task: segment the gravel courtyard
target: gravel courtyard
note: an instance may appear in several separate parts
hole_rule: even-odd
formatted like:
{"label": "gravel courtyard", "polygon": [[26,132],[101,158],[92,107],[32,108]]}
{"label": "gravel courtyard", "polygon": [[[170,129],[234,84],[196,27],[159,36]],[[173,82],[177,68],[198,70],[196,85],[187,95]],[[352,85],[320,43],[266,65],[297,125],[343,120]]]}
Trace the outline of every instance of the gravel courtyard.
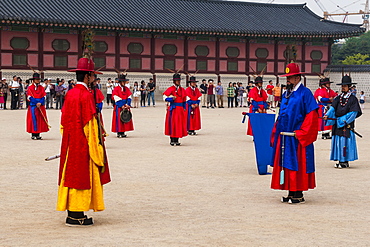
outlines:
{"label": "gravel courtyard", "polygon": [[106,210],[98,213],[89,212],[88,215],[94,217],[95,223],[93,227],[73,228],[64,225],[66,213],[56,211],[58,160],[45,162],[44,158],[59,153],[61,136],[59,130],[60,111],[51,109],[47,111],[52,130],[43,134],[44,141],[31,140],[30,135],[25,132],[25,110],[9,111],[0,111],[1,158],[0,167],[0,203],[1,209],[0,246],[369,246],[370,198],[370,146],[369,109],[365,109],[363,116],[357,120],[356,130],[365,137],[357,139],[360,160],[351,163],[350,169],[334,169],[334,162],[329,161],[330,141],[319,139],[315,142],[317,188],[305,194],[306,204],[290,205],[281,203],[280,198],[286,191],[274,191],[270,189],[270,175],[258,176],[255,162],[254,147],[251,137],[245,135],[246,125],[241,123],[241,113],[246,108],[202,109],[202,129],[197,136],[191,136],[181,139],[181,147],[169,146],[169,138],[163,134],[165,107],[160,101],[155,108],[151,107],[133,109],[135,132],[128,132],[128,138],[118,139],[110,130],[112,109],[104,109],[103,114],[106,128],[110,134],[106,142],[112,182],[104,187]]}

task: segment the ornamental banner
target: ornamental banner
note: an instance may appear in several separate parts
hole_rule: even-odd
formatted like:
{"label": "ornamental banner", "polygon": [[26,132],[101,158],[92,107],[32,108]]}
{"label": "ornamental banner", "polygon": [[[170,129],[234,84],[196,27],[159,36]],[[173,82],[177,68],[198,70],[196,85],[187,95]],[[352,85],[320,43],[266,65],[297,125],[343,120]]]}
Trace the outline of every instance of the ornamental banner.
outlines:
{"label": "ornamental banner", "polygon": [[249,118],[252,128],[254,140],[257,167],[259,175],[264,175],[269,174],[267,171],[269,165],[272,165],[272,157],[273,149],[270,145],[270,140],[273,127],[275,120],[275,114],[248,113],[247,114]]}

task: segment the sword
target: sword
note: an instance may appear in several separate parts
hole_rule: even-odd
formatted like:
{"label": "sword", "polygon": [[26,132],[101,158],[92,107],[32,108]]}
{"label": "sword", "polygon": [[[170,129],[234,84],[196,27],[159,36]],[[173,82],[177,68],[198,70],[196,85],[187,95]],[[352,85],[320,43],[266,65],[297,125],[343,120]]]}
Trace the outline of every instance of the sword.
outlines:
{"label": "sword", "polygon": [[361,138],[364,137],[353,129],[355,128],[351,128],[350,125],[345,126],[347,127],[347,129],[351,130],[354,134]]}
{"label": "sword", "polygon": [[60,158],[60,154],[55,155],[51,156],[50,156],[46,158],[45,157],[45,161],[49,161]]}
{"label": "sword", "polygon": [[[347,124],[346,128],[353,132],[354,134],[361,138],[363,137],[361,134],[356,131],[355,130],[355,129],[350,127],[350,125],[345,122],[346,126]],[[337,120],[337,118],[327,118],[327,120]],[[318,117],[321,119],[323,119],[323,117]]]}

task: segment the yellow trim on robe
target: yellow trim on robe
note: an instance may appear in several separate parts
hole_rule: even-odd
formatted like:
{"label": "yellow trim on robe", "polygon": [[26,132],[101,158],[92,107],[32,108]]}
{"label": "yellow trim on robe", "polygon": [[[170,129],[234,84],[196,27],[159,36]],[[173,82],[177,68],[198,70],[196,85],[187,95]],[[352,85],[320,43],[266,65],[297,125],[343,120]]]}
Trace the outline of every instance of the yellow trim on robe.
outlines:
{"label": "yellow trim on robe", "polygon": [[[98,125],[95,117],[87,123],[84,128],[84,132],[86,137],[88,141],[89,148],[90,162],[90,177],[91,189],[85,190],[81,190],[65,187],[64,186],[65,168],[65,164],[63,169],[62,178],[59,188],[58,192],[57,211],[63,211],[67,210],[72,211],[89,211],[89,209],[96,211],[101,211],[105,209],[104,205],[103,194],[103,187],[101,184],[100,179],[99,170],[98,166],[104,166],[104,151],[103,146],[99,144],[98,129]],[[67,155],[66,161],[68,158],[68,150]]]}

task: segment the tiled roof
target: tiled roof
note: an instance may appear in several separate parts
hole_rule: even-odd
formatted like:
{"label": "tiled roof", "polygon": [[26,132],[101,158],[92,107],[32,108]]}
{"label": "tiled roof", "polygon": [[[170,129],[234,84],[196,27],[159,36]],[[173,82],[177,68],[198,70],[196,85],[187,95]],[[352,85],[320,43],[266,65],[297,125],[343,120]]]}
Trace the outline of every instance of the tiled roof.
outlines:
{"label": "tiled roof", "polygon": [[341,72],[345,73],[354,72],[370,72],[370,65],[328,65],[324,71],[325,72]]}
{"label": "tiled roof", "polygon": [[184,0],[56,0],[49,1],[42,0],[2,0],[0,11],[0,20],[5,24],[15,20],[14,24],[20,24],[30,22],[46,24],[67,24],[67,28],[75,25],[86,25],[100,28],[104,27],[115,30],[124,30],[124,28],[150,30],[168,30],[172,32],[191,32],[195,33],[208,32],[204,34],[221,34],[226,33],[230,35],[266,36],[315,37],[329,37],[340,38],[359,35],[365,31],[359,25],[342,23],[325,20],[315,14],[304,4],[270,4],[228,1]]}

